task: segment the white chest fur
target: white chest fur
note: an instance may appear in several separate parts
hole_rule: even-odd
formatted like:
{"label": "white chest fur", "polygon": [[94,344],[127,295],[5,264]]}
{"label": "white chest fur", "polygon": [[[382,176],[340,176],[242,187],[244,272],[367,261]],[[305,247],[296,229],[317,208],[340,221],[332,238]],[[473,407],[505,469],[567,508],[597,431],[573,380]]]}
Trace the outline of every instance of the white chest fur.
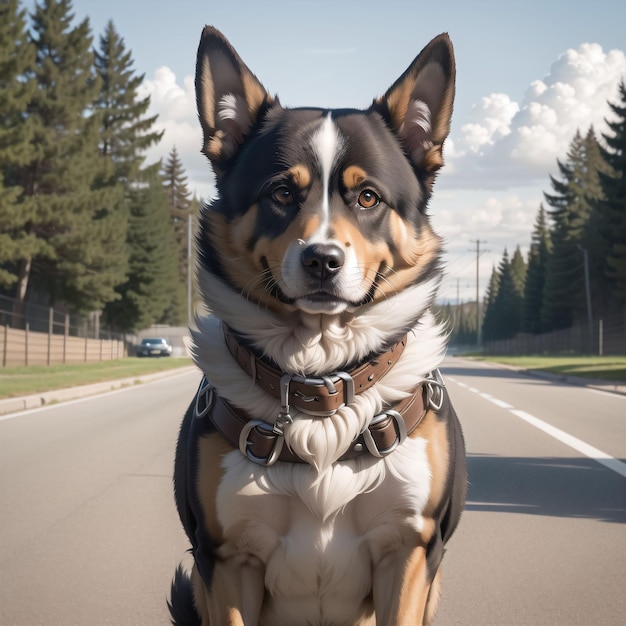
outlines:
{"label": "white chest fur", "polygon": [[408,440],[391,455],[382,460],[367,456],[332,466],[320,474],[306,464],[282,463],[266,468],[256,466],[236,451],[226,455],[224,462],[225,473],[217,495],[219,518],[227,540],[220,550],[221,557],[253,556],[263,563],[265,570],[265,586],[271,596],[263,623],[299,624],[354,623],[354,612],[371,591],[371,571],[384,556],[414,541],[423,524],[422,513],[430,494],[430,471],[424,438]]}

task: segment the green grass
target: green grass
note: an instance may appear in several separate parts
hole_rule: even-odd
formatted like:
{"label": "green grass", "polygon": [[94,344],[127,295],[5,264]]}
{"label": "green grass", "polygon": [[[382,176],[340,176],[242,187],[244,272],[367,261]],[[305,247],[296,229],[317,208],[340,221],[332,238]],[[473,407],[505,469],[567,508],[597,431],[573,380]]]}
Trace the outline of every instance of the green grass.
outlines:
{"label": "green grass", "polygon": [[507,364],[525,369],[542,371],[570,376],[620,382],[626,382],[626,356],[583,357],[565,356],[544,357],[540,356],[518,357],[497,356],[489,357],[481,356],[480,359]]}
{"label": "green grass", "polygon": [[125,378],[139,377],[143,375],[191,365],[191,359],[185,358],[132,358],[91,363],[43,366],[27,366],[0,368],[0,399],[37,393],[69,387]]}

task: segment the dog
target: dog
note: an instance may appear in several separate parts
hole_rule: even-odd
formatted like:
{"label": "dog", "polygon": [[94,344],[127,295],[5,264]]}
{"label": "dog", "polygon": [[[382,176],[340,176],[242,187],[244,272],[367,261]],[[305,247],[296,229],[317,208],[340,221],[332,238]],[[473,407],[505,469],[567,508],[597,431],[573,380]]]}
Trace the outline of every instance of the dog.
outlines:
{"label": "dog", "polygon": [[442,276],[441,239],[433,232],[426,210],[450,126],[455,86],[455,64],[452,45],[446,33],[433,39],[395,83],[366,110],[288,109],[268,93],[221,32],[207,25],[199,43],[195,83],[203,147],[215,174],[218,197],[202,210],[197,241],[197,283],[210,315],[197,318],[190,349],[204,377],[182,423],[176,450],[174,489],[178,511],[193,553],[192,571],[177,568],[168,602],[173,624],[292,626],[416,625],[432,623],[439,599],[444,546],[459,523],[466,495],[466,465],[462,431],[438,369],[445,354],[447,331],[431,311]]}

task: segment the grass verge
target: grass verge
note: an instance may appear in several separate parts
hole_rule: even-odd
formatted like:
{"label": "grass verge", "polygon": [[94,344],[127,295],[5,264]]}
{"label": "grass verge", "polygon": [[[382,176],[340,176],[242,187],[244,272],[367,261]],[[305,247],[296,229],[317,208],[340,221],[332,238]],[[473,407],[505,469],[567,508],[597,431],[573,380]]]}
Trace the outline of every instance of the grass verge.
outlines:
{"label": "grass verge", "polygon": [[525,369],[542,371],[569,376],[620,382],[626,382],[626,356],[583,357],[569,356],[547,357],[537,356],[519,357],[497,356],[479,356],[480,360],[497,362]]}
{"label": "grass verge", "polygon": [[10,367],[0,369],[0,399],[26,395],[81,385],[126,378],[131,378],[162,371],[191,365],[192,361],[188,358],[139,358],[132,357],[124,359],[89,363],[43,366],[32,366]]}

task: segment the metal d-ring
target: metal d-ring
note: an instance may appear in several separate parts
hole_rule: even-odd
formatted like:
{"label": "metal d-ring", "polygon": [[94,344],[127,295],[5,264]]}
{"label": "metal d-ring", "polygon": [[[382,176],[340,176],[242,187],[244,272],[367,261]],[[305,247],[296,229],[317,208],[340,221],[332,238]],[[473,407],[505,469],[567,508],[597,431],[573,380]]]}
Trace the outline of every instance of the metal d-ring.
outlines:
{"label": "metal d-ring", "polygon": [[[202,418],[206,416],[212,407],[214,396],[214,392],[213,388],[207,379],[203,377],[196,395],[195,404],[195,410],[194,417],[198,418]],[[204,408],[200,408],[201,399],[204,400]]]}
{"label": "metal d-ring", "polygon": [[[239,448],[242,454],[246,456],[251,461],[257,464],[265,466],[273,465],[279,458],[284,442],[284,436],[275,434],[273,425],[260,419],[254,419],[247,422],[242,429],[239,438]],[[258,428],[263,431],[268,435],[273,435],[276,437],[275,442],[270,453],[267,458],[255,456],[249,449],[250,443],[247,439],[254,428]]]}
{"label": "metal d-ring", "polygon": [[439,369],[436,369],[430,373],[425,382],[428,390],[428,403],[432,409],[436,411],[440,410],[443,404],[445,383]]}
{"label": "metal d-ring", "polygon": [[[361,433],[368,451],[374,456],[380,458],[386,456],[395,450],[407,437],[407,433],[406,424],[401,414],[391,409],[375,416],[369,426]],[[374,426],[388,418],[392,418],[396,432],[396,439],[388,448],[381,450],[377,447],[370,430],[370,426]]]}

